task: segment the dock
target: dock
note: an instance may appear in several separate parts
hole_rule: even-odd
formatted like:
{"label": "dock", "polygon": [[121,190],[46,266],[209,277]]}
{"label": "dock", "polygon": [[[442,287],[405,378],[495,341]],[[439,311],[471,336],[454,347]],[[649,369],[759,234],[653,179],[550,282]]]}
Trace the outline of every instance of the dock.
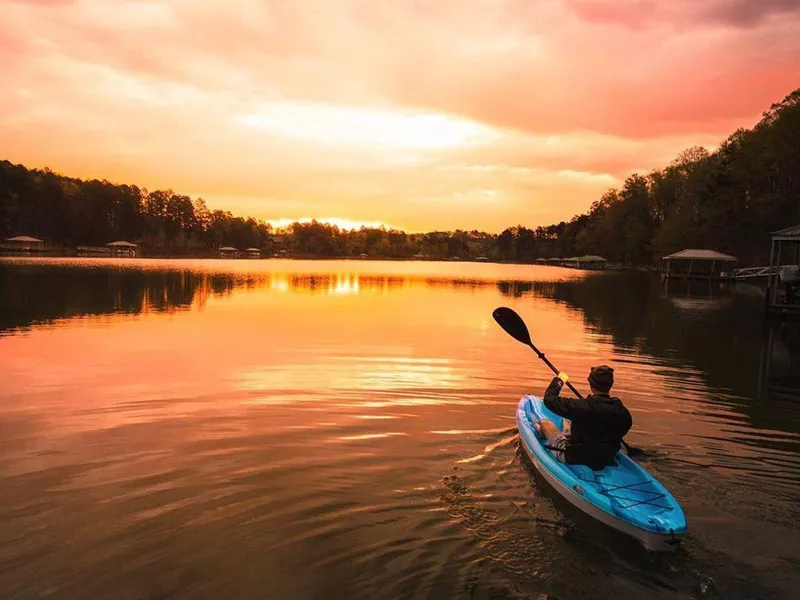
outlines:
{"label": "dock", "polygon": [[759,267],[748,267],[737,269],[734,274],[736,280],[740,280],[755,279],[769,276],[778,273],[779,267],[775,266],[772,267],[768,266],[761,266]]}
{"label": "dock", "polygon": [[718,281],[735,281],[738,263],[738,259],[734,256],[710,249],[685,249],[670,255],[662,257],[662,279],[666,280],[673,279],[688,279]]}
{"label": "dock", "polygon": [[769,315],[781,318],[800,318],[800,224],[772,232],[772,240],[769,265],[767,275],[766,300],[766,310]]}

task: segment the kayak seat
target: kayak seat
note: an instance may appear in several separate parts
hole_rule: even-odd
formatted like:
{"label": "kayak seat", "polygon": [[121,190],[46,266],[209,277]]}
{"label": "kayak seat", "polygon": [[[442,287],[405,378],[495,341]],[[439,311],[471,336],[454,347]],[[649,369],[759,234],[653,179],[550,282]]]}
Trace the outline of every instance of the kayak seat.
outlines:
{"label": "kayak seat", "polygon": [[[601,471],[606,468],[612,468],[619,467],[620,464],[616,457],[612,461],[612,462],[601,467],[590,465],[574,463],[569,463],[569,466],[574,467],[581,467],[585,468],[590,469],[595,472]],[[557,459],[556,452],[560,452],[561,450],[552,447],[548,444],[542,441],[542,447],[549,451],[553,457]]]}

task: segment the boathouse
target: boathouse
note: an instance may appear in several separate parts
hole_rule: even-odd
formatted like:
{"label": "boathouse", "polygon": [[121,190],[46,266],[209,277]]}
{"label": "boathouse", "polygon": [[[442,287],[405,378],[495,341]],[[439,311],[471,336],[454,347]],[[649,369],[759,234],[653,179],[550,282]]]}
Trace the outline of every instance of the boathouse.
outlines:
{"label": "boathouse", "polygon": [[105,245],[110,251],[112,255],[119,256],[136,256],[138,246],[134,243],[126,241],[114,241]]}
{"label": "boathouse", "polygon": [[44,247],[44,241],[40,239],[28,236],[21,235],[5,239],[3,245],[5,249],[15,251],[21,251],[28,252],[34,250],[42,250]]}
{"label": "boathouse", "polygon": [[671,278],[717,280],[734,280],[738,259],[734,256],[708,249],[687,249],[662,257],[663,264],[662,269],[662,278],[667,279]]}
{"label": "boathouse", "polygon": [[606,258],[596,255],[585,255],[583,256],[573,257],[565,260],[565,266],[572,266],[579,269],[605,269],[607,262]]}
{"label": "boathouse", "polygon": [[248,258],[260,258],[261,256],[261,251],[259,248],[251,247],[252,248],[247,248],[245,251]]}
{"label": "boathouse", "polygon": [[773,232],[766,294],[767,310],[772,312],[789,313],[800,316],[800,225],[794,226]]}
{"label": "boathouse", "polygon": [[230,246],[220,247],[218,250],[220,258],[234,258],[238,257],[239,253],[238,249]]}

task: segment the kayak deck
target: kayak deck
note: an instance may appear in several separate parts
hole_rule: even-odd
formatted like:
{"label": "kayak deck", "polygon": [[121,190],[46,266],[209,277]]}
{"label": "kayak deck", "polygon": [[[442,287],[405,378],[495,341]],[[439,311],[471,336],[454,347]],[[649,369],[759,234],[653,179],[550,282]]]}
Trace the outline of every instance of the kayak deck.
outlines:
{"label": "kayak deck", "polygon": [[518,426],[523,443],[539,469],[554,486],[574,504],[586,510],[587,506],[595,509],[586,511],[608,524],[638,537],[643,533],[669,537],[671,543],[687,531],[685,516],[679,503],[660,482],[622,452],[617,452],[615,464],[596,471],[587,466],[565,464],[556,459],[553,452],[545,447],[545,441],[538,436],[532,424],[543,418],[553,421],[559,429],[563,429],[563,419],[547,409],[541,400],[534,396],[525,396],[520,401],[517,413]]}

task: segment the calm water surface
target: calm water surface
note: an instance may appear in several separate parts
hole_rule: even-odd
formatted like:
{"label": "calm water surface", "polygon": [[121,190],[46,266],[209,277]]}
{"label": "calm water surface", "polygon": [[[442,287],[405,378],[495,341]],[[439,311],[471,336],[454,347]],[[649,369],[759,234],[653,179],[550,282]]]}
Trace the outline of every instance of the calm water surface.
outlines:
{"label": "calm water surface", "polygon": [[[0,597],[85,599],[548,598],[794,598],[800,582],[800,333],[789,325],[762,322],[762,297],[753,286],[662,286],[656,277],[641,273],[593,273],[547,267],[454,263],[380,262],[72,260],[0,259]],[[616,392],[632,410],[635,422],[629,441],[648,450],[642,464],[671,489],[686,511],[691,533],[674,556],[648,556],[634,543],[584,517],[553,492],[521,453],[513,413],[522,393],[541,393],[552,375],[530,350],[510,339],[490,318],[498,305],[511,306],[525,318],[536,344],[579,385],[592,365],[607,361],[617,370]]]}

